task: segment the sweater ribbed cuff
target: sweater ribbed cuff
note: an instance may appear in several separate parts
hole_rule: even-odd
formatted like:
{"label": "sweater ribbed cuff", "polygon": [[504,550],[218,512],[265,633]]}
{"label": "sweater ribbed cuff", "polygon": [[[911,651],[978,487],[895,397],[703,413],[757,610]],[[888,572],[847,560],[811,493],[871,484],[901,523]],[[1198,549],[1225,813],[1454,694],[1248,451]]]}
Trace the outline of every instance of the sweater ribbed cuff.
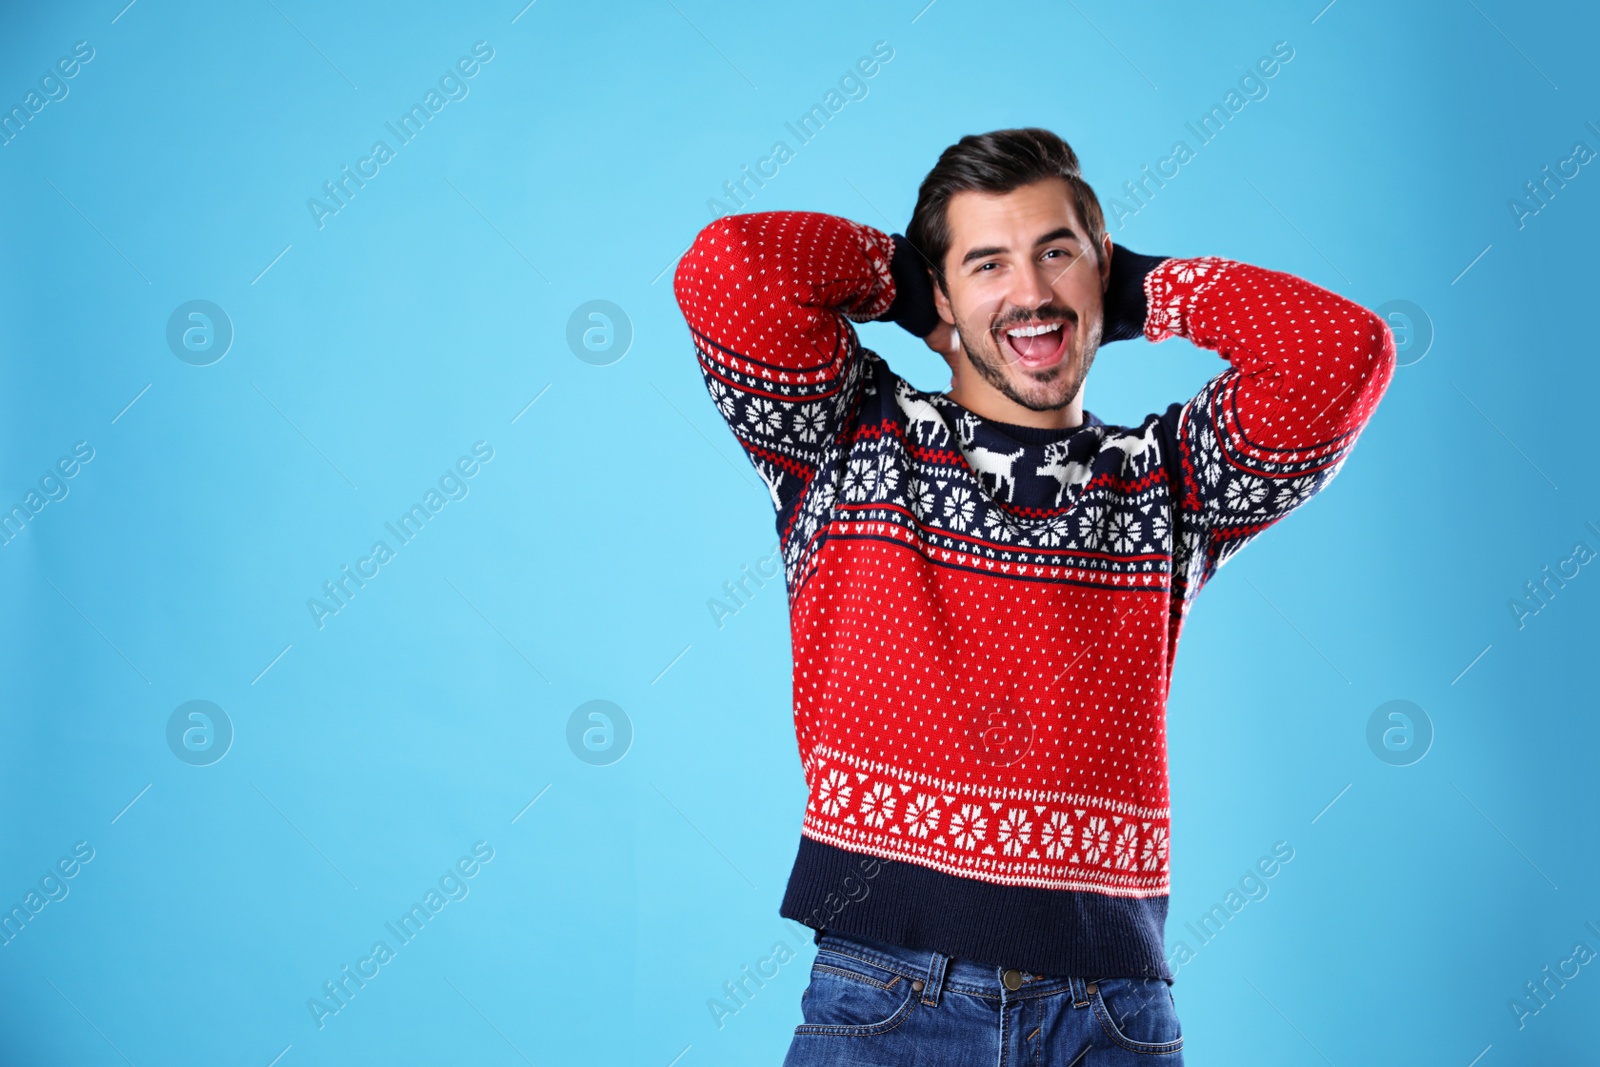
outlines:
{"label": "sweater ribbed cuff", "polygon": [[891,234],[895,249],[890,266],[895,286],[895,296],[889,308],[874,321],[893,321],[918,338],[925,337],[934,330],[940,321],[934,301],[932,286],[924,264],[923,258],[906,237],[900,234]]}
{"label": "sweater ribbed cuff", "polygon": [[1170,256],[1140,254],[1113,243],[1110,272],[1104,300],[1104,323],[1102,329],[1102,343],[1143,337],[1148,310],[1145,277]]}

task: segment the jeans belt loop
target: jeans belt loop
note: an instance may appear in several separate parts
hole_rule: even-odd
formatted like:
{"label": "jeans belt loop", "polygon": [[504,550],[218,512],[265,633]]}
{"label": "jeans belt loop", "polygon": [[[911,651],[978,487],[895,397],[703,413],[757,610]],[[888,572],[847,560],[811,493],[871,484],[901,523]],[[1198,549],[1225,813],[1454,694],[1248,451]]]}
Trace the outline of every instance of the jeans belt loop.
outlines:
{"label": "jeans belt loop", "polygon": [[942,990],[948,962],[950,957],[935,951],[930,954],[929,969],[923,985],[921,1001],[925,1006],[936,1007]]}
{"label": "jeans belt loop", "polygon": [[1079,976],[1074,975],[1069,980],[1075,1008],[1081,1008],[1089,1006],[1089,999],[1086,987],[1086,980]]}

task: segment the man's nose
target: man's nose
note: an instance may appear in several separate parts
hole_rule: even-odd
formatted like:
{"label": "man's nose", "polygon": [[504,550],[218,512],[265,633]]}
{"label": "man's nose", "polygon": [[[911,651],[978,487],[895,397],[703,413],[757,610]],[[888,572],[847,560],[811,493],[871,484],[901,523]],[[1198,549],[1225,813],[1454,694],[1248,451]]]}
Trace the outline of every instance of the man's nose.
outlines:
{"label": "man's nose", "polygon": [[1059,267],[1048,263],[1036,263],[1030,267],[1018,272],[1016,284],[1009,295],[1012,303],[1031,311],[1053,300],[1053,282],[1060,273]]}

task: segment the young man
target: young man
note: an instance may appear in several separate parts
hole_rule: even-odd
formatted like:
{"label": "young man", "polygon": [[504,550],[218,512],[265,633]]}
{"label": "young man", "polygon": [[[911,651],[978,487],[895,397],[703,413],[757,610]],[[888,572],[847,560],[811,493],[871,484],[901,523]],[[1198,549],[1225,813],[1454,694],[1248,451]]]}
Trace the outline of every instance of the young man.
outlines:
{"label": "young man", "polygon": [[[1071,147],[1047,130],[1028,128],[965,137],[945,151],[923,183],[906,237],[824,214],[782,211],[722,217],[704,228],[677,268],[674,285],[712,398],[772,492],[792,614],[794,724],[810,798],[781,914],[816,928],[818,953],[786,1064],[1078,1063],[1181,1062],[1182,1039],[1162,945],[1170,874],[1165,705],[1178,637],[1189,604],[1221,563],[1325,485],[1339,469],[1393,375],[1394,340],[1380,316],[1298,277],[1225,259],[1142,256],[1112,243]],[[1128,427],[1106,424],[1083,407],[1083,384],[1101,342],[1183,336],[1227,364],[1193,397]],[[892,321],[925,340],[953,366],[949,392],[919,392],[859,343],[852,322]]]}

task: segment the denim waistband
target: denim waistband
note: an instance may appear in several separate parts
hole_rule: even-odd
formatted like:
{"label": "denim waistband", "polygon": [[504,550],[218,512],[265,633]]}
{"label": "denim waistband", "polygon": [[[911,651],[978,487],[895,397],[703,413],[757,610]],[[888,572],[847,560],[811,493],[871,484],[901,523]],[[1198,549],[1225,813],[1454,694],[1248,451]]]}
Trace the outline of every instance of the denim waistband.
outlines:
{"label": "denim waistband", "polygon": [[[922,999],[924,1004],[936,1005],[941,992],[946,990],[995,999],[1019,999],[1065,993],[1070,993],[1076,1005],[1088,1004],[1087,985],[1100,979],[1080,975],[1052,976],[1034,974],[1023,969],[953,957],[933,950],[916,949],[842,933],[818,930],[813,939],[819,951],[824,949],[860,959],[911,980],[923,982]],[[1016,990],[1010,989],[1004,982],[1005,972],[1015,969],[1021,982]]]}

